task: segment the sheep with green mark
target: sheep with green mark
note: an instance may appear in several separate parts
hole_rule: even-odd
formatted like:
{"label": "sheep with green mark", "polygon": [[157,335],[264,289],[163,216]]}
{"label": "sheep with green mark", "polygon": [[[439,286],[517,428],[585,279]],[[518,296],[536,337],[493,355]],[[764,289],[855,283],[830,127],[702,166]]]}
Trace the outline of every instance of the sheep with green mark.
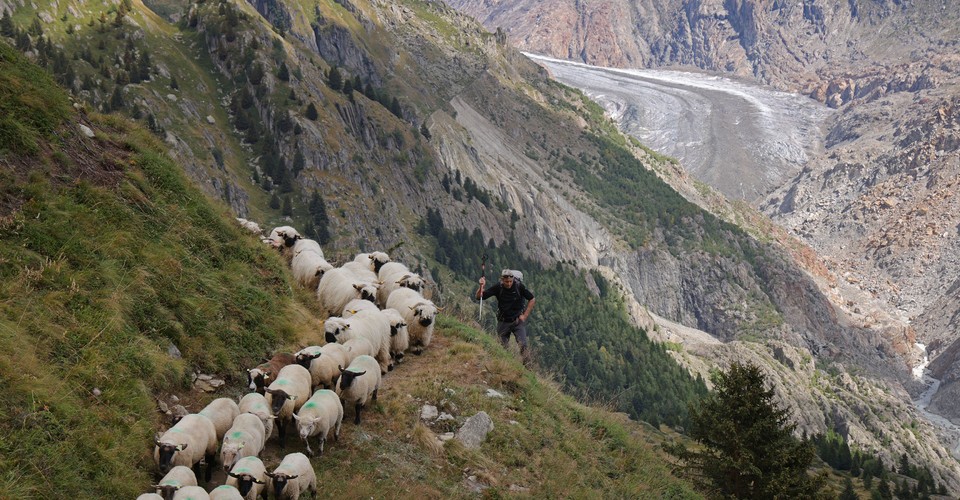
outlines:
{"label": "sheep with green mark", "polygon": [[204,488],[197,486],[187,486],[179,489],[173,498],[173,500],[209,500],[210,498],[208,493]]}
{"label": "sheep with green mark", "polygon": [[332,322],[328,320],[325,326],[325,338],[327,342],[336,342],[343,343],[354,338],[364,338],[370,341],[376,352],[374,356],[380,364],[381,373],[384,374],[392,367],[390,355],[390,323],[380,310],[361,310],[349,318],[343,323],[338,323],[335,330],[330,327]]}
{"label": "sheep with green mark", "polygon": [[263,422],[265,439],[269,439],[273,435],[275,417],[272,413],[270,406],[264,396],[255,392],[244,395],[239,402],[239,408],[241,413],[249,413],[257,416]]}
{"label": "sheep with green mark", "polygon": [[368,401],[376,401],[381,380],[380,366],[376,359],[370,356],[363,355],[358,357],[345,369],[341,368],[341,375],[338,382],[337,391],[341,400],[344,405],[354,404],[355,416],[354,423],[359,425],[361,421],[361,411]]}
{"label": "sheep with green mark", "polygon": [[281,449],[285,447],[286,428],[293,420],[293,414],[311,397],[311,386],[312,378],[310,372],[305,368],[297,364],[291,364],[282,369],[272,384],[267,388],[265,397],[272,412],[277,418],[276,423],[278,431]]}
{"label": "sheep with green mark", "polygon": [[170,469],[159,482],[159,483],[153,486],[157,494],[161,495],[164,500],[172,500],[177,490],[185,486],[198,486],[196,475],[190,467],[179,465]]}
{"label": "sheep with green mark", "polygon": [[225,484],[236,487],[245,500],[254,500],[260,497],[266,498],[268,491],[266,488],[267,481],[266,468],[262,461],[257,457],[248,456],[237,461],[233,468],[228,474]]}
{"label": "sheep with green mark", "polygon": [[312,498],[316,498],[317,490],[317,480],[315,472],[307,456],[302,453],[293,453],[285,456],[273,472],[267,472],[270,482],[269,489],[273,491],[275,498],[279,500],[289,499],[294,500],[299,500],[300,495],[309,491]]}
{"label": "sheep with green mark", "polygon": [[235,487],[227,485],[222,485],[210,491],[209,496],[210,500],[244,500],[244,498]]}
{"label": "sheep with green mark", "polygon": [[319,436],[320,447],[319,452],[322,456],[326,439],[332,428],[334,440],[338,440],[343,417],[343,407],[340,399],[334,391],[319,388],[294,416],[296,421],[300,437],[304,442],[310,455],[314,454],[310,444],[310,437]]}
{"label": "sheep with green mark", "polygon": [[235,418],[241,413],[237,402],[229,398],[219,398],[212,401],[198,413],[209,418],[215,427],[218,441],[222,440],[224,435],[232,425]]}
{"label": "sheep with green mark", "polygon": [[328,390],[333,388],[339,375],[338,366],[343,366],[349,364],[349,354],[347,348],[337,343],[329,343],[323,346],[309,346],[296,353],[297,363],[310,370],[313,388],[322,386]]}
{"label": "sheep with green mark", "polygon": [[229,472],[236,462],[241,458],[248,456],[259,456],[264,447],[266,438],[264,425],[260,418],[250,413],[243,413],[238,416],[229,430],[225,434],[221,447],[221,460],[225,472]]}
{"label": "sheep with green mark", "polygon": [[211,478],[213,465],[215,461],[218,444],[216,429],[212,421],[204,415],[196,414],[190,414],[185,416],[175,425],[155,439],[154,460],[162,473],[166,474],[173,467],[181,465],[193,468],[195,474],[199,477],[200,462],[204,461],[207,465],[205,479],[208,483]]}
{"label": "sheep with green mark", "polygon": [[400,313],[394,309],[388,308],[381,311],[387,318],[390,324],[390,355],[395,363],[400,363],[404,357],[406,351],[409,347],[409,333],[406,321]]}

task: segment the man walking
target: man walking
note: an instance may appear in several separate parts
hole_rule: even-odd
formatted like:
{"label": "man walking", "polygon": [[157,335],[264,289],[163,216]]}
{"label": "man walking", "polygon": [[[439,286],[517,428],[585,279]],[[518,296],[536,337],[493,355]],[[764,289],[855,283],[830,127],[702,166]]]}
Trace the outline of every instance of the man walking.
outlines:
{"label": "man walking", "polygon": [[521,355],[525,364],[528,362],[528,349],[526,327],[526,322],[535,304],[534,295],[522,283],[522,275],[519,271],[504,269],[501,273],[500,281],[486,290],[484,288],[486,282],[485,277],[480,277],[478,288],[475,295],[476,300],[496,297],[498,301],[497,326],[497,331],[501,344],[506,348],[512,332],[520,348]]}

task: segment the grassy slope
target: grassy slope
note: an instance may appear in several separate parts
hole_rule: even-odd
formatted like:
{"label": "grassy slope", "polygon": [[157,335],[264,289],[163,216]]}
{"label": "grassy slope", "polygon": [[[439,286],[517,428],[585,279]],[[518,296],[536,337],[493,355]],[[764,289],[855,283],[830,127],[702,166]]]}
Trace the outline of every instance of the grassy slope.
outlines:
{"label": "grassy slope", "polygon": [[[177,166],[156,151],[162,148],[150,135],[124,121],[106,116],[75,116],[49,79],[0,43],[0,105],[6,121],[37,146],[31,148],[0,146],[0,209],[0,431],[0,490],[13,498],[132,498],[149,487],[153,470],[149,440],[160,427],[153,397],[162,392],[176,392],[190,399],[190,374],[195,369],[231,377],[270,349],[310,338],[316,324],[305,294],[289,285],[289,276],[279,259],[234,226],[224,208],[213,204],[187,182]],[[361,428],[351,428],[315,464],[325,490],[353,496],[466,496],[464,470],[503,495],[514,485],[536,495],[691,496],[688,486],[672,478],[648,440],[651,435],[619,417],[580,405],[528,372],[486,336],[455,321],[443,319],[436,344],[424,357],[411,360],[387,377],[382,397]],[[451,423],[428,430],[416,418],[421,402],[435,404],[461,419],[483,409],[493,417],[496,427],[480,451],[469,451],[453,443],[439,449],[432,433],[455,428]],[[78,132],[78,120],[92,126],[98,137],[89,140]],[[172,341],[183,353],[183,360],[171,359],[165,350]],[[505,399],[485,397],[486,386],[504,392]],[[235,380],[226,393],[242,391]]]}

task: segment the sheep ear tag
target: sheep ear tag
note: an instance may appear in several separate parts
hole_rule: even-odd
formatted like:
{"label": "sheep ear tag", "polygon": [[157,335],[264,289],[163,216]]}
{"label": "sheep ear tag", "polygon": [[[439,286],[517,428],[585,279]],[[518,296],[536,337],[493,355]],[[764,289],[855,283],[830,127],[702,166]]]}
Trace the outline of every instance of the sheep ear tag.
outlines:
{"label": "sheep ear tag", "polygon": [[187,444],[178,444],[176,448],[177,451],[183,451],[187,446]]}
{"label": "sheep ear tag", "polygon": [[293,396],[289,396],[289,398],[291,401],[295,401],[297,398],[297,396],[295,395],[291,395]]}

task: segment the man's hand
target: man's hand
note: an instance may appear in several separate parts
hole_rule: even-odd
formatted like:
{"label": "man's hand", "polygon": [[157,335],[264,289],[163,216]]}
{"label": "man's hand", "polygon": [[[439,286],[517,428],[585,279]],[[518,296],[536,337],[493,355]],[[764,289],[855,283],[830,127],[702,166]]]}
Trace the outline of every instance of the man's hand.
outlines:
{"label": "man's hand", "polygon": [[485,286],[486,280],[485,281],[485,277],[482,276],[479,280],[479,283],[481,287]]}

